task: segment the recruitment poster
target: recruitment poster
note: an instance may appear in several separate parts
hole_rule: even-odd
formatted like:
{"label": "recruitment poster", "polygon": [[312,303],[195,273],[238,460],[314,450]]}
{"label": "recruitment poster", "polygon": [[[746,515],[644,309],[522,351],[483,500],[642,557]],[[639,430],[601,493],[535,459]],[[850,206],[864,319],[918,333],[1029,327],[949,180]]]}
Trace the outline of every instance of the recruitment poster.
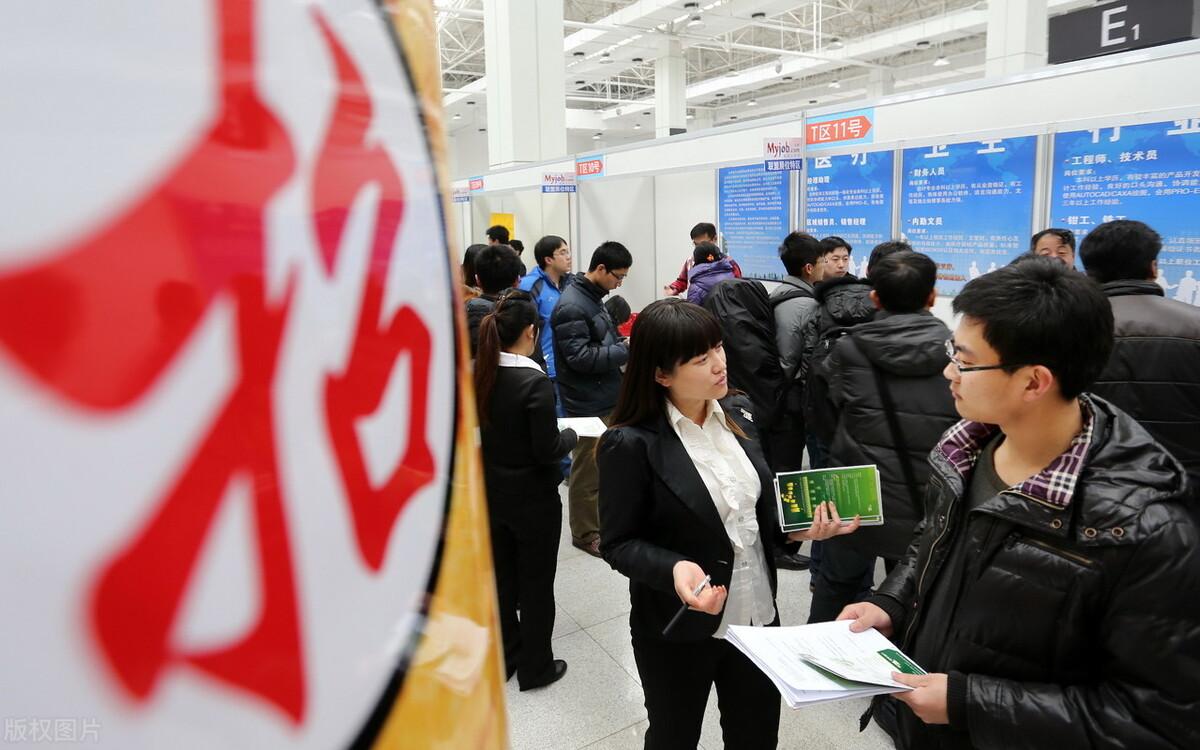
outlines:
{"label": "recruitment poster", "polygon": [[938,293],[955,296],[968,281],[1004,265],[1028,249],[1032,218],[1036,153],[1036,136],[933,145],[903,150],[901,232],[917,251],[927,254],[938,264]]}
{"label": "recruitment poster", "polygon": [[786,274],[778,257],[778,247],[789,231],[790,190],[789,171],[767,171],[762,163],[723,169],[718,170],[718,228],[725,252],[737,261],[746,277],[767,280],[780,280]]}
{"label": "recruitment poster", "polygon": [[1115,219],[1135,219],[1150,225],[1162,236],[1163,246],[1158,258],[1158,281],[1166,297],[1200,306],[1200,183],[1200,112],[1196,116],[1170,121],[1065,132],[1055,134],[1051,199],[1051,225],[1072,230],[1079,241],[1096,225]]}
{"label": "recruitment poster", "polygon": [[853,274],[865,276],[865,261],[874,246],[891,238],[892,231],[894,151],[878,151],[829,156],[820,156],[807,159],[804,177],[804,199],[806,206],[805,231],[817,237],[838,236],[850,243],[853,249],[851,261],[856,264]]}
{"label": "recruitment poster", "polygon": [[0,200],[11,220],[0,222],[0,474],[5,515],[0,554],[4,616],[0,678],[6,746],[78,745],[120,748],[256,748],[427,747],[502,748],[506,741],[494,589],[456,259],[443,218],[449,205],[432,5],[426,2],[273,2],[265,0],[128,1],[120,3],[5,3],[0,9],[5,125]]}

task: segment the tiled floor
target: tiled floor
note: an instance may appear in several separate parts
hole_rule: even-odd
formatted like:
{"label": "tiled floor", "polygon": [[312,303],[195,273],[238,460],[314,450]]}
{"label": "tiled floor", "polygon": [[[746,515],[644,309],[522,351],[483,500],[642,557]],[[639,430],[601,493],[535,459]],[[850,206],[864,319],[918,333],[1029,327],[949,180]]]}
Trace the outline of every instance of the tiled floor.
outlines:
{"label": "tiled floor", "polygon": [[[565,678],[547,688],[520,693],[515,678],[507,684],[508,726],[512,750],[630,750],[641,748],[647,721],[628,630],[628,581],[603,561],[589,556],[570,545],[564,488],[564,518],[556,585],[557,612],[553,644],[556,657],[567,660],[569,668]],[[842,702],[798,710],[783,707],[778,748],[890,750],[892,743],[873,723],[864,733],[858,733],[858,718],[866,706],[866,700]],[[783,624],[799,624],[806,620],[810,601],[808,573],[781,570],[778,603]],[[723,747],[714,691],[708,705],[701,738],[701,748],[716,750]]]}

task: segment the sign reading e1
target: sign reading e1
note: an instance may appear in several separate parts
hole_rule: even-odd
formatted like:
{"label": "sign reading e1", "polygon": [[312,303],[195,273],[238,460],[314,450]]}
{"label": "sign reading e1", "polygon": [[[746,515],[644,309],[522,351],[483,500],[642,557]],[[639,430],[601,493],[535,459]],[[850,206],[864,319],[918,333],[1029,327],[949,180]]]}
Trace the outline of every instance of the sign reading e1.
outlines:
{"label": "sign reading e1", "polygon": [[1060,15],[1049,19],[1049,38],[1048,63],[1055,64],[1089,58],[1200,37],[1200,0],[1124,0]]}

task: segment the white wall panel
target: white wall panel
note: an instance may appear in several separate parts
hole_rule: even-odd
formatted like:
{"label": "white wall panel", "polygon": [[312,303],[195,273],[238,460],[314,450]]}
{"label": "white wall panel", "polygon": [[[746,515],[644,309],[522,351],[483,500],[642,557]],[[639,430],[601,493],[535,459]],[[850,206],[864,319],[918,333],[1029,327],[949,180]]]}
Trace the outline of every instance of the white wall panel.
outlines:
{"label": "white wall panel", "polygon": [[704,221],[716,224],[716,170],[708,169],[681,173],[661,174],[653,178],[655,183],[655,219],[656,275],[655,282],[656,298],[663,297],[662,287],[676,278],[681,266],[692,250],[689,232],[696,223]]}
{"label": "white wall panel", "polygon": [[579,184],[579,246],[576,250],[581,262],[577,264],[578,270],[585,270],[595,248],[603,241],[614,240],[622,243],[631,251],[634,264],[629,275],[617,293],[624,297],[636,312],[657,298],[656,287],[655,189],[653,177],[635,177],[622,179],[588,180]]}

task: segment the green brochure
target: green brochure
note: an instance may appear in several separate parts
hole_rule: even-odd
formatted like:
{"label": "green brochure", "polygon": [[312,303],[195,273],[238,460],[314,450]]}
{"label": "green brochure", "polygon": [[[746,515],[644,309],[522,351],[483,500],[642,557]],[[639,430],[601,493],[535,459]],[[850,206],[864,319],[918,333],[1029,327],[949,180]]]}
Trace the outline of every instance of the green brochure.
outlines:
{"label": "green brochure", "polygon": [[860,516],[862,525],[880,525],[884,523],[878,468],[873,465],[865,466],[828,468],[776,474],[775,487],[780,509],[780,526],[787,533],[809,529],[812,525],[815,509],[823,502],[833,502],[843,523],[849,523],[856,515]]}

